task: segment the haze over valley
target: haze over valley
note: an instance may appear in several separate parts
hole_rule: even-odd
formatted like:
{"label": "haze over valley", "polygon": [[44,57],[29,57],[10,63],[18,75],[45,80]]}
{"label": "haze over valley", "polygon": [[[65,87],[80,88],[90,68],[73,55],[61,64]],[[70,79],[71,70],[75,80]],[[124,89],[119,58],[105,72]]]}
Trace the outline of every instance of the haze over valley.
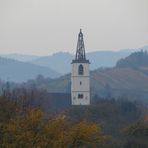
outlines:
{"label": "haze over valley", "polygon": [[0,148],[148,148],[148,0],[0,0]]}

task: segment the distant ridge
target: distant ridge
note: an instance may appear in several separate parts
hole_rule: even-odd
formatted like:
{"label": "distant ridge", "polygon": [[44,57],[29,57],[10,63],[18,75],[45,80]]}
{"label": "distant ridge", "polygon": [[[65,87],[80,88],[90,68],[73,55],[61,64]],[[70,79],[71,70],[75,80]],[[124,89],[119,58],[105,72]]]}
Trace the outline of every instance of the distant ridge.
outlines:
{"label": "distant ridge", "polygon": [[4,54],[0,55],[0,57],[11,59],[17,60],[23,62],[27,62],[40,58],[40,56],[30,55],[20,54],[15,53],[11,54]]}
{"label": "distant ridge", "polygon": [[6,58],[4,58],[0,57],[0,79],[3,80],[7,81],[22,82],[26,81],[30,79],[34,79],[39,75],[43,75],[45,77],[55,78],[60,76],[61,75],[57,72],[49,68],[40,66],[25,62],[21,62],[19,61]]}
{"label": "distant ridge", "polygon": [[[17,54],[15,54],[1,55],[1,56],[20,61],[27,62],[40,66],[49,68],[59,73],[63,74],[63,75],[71,72],[71,64],[70,64],[75,55],[71,54],[67,52],[59,52],[52,55],[42,56],[27,55]],[[146,50],[148,50],[148,46],[143,46],[145,47],[134,49],[125,49],[117,51],[101,51],[89,52],[87,53],[87,57],[90,61],[91,62],[90,69],[93,70],[103,67],[112,67],[116,66],[116,62],[122,58],[123,59],[128,56],[132,53],[136,51],[141,51],[141,49]]]}
{"label": "distant ridge", "polygon": [[[0,56],[8,58],[10,59],[14,59],[23,62],[27,62],[40,66],[47,67],[64,75],[71,72],[71,64],[70,64],[75,55],[71,54],[67,52],[58,52],[54,54],[47,56],[38,56],[28,55],[14,54],[2,55]],[[91,62],[90,69],[92,70],[96,69],[100,67],[111,67],[115,66],[117,61],[120,59],[125,57],[129,55],[132,51],[125,50],[127,51],[122,50],[120,51],[99,51],[91,52],[87,53],[87,57]]]}
{"label": "distant ridge", "polygon": [[70,64],[73,58],[73,57],[74,56],[69,53],[63,52],[59,52],[57,53],[56,53],[50,56],[47,56],[41,57],[37,59],[31,61],[31,63],[42,66],[48,67],[60,73],[65,74],[70,72],[71,70],[71,64]]}
{"label": "distant ridge", "polygon": [[[70,73],[71,71],[71,62],[74,57],[75,56],[69,53],[59,52],[60,53],[52,54],[54,55],[39,58],[32,61],[30,61],[34,64],[51,68],[60,73],[65,74]],[[97,52],[93,52],[87,53],[87,58],[90,60],[91,64],[90,66],[91,70],[98,69],[96,68],[103,67],[111,67],[115,66],[117,61],[120,59],[125,57],[129,55],[132,52],[116,51],[95,51]]]}

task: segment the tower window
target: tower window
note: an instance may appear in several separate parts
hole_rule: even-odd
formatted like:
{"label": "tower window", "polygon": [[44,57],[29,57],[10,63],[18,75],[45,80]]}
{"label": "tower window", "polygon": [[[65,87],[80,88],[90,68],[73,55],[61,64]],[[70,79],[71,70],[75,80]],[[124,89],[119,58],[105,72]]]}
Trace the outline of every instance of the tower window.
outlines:
{"label": "tower window", "polygon": [[82,82],[80,80],[80,85],[82,85]]}
{"label": "tower window", "polygon": [[78,99],[82,99],[83,98],[83,94],[78,94]]}
{"label": "tower window", "polygon": [[79,75],[83,75],[84,73],[84,69],[82,64],[80,65],[79,66],[78,73]]}

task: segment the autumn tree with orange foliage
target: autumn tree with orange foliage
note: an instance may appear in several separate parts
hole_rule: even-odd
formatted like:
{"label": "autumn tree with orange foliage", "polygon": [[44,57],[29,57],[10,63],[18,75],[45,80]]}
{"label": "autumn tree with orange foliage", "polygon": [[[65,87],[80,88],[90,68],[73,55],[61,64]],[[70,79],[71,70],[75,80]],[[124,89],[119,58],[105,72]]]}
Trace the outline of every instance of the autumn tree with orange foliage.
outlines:
{"label": "autumn tree with orange foliage", "polygon": [[44,115],[41,111],[37,110],[32,110],[26,115],[25,116],[10,120],[11,121],[2,125],[1,125],[0,129],[2,133],[1,134],[1,140],[0,147],[5,148],[58,148],[69,148],[90,147],[94,148],[99,146],[103,146],[107,139],[102,133],[100,127],[95,124],[92,123],[82,122],[75,124],[70,123],[69,121],[62,117],[62,116],[57,118],[45,119]]}

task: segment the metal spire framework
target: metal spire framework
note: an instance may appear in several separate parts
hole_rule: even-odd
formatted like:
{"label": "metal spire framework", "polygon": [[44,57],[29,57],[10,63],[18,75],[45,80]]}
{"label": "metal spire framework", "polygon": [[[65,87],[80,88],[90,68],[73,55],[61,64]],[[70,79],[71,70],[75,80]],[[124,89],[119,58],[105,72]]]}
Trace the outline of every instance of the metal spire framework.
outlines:
{"label": "metal spire framework", "polygon": [[75,60],[82,60],[80,61],[85,60],[86,60],[85,52],[85,48],[83,36],[82,30],[80,28],[80,34],[79,32],[78,38],[77,47]]}
{"label": "metal spire framework", "polygon": [[82,30],[80,28],[80,31],[78,35],[77,47],[76,52],[75,59],[71,61],[73,62],[71,63],[90,63],[89,60],[86,59],[85,48],[83,36]]}

